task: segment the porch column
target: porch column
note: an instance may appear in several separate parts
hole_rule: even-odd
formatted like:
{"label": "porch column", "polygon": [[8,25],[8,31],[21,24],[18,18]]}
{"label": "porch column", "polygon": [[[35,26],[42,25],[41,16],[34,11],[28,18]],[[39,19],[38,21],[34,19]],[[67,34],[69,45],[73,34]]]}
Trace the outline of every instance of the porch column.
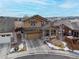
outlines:
{"label": "porch column", "polygon": [[60,40],[63,40],[63,31],[62,33],[63,29],[61,24],[59,28],[60,28],[59,34]]}
{"label": "porch column", "polygon": [[25,35],[26,40],[28,40],[28,34],[26,32]]}
{"label": "porch column", "polygon": [[51,22],[49,22],[49,38],[51,38]]}
{"label": "porch column", "polygon": [[17,33],[15,32],[13,32],[13,36],[14,42],[17,42]]}
{"label": "porch column", "polygon": [[49,33],[49,38],[51,38],[51,28],[50,26]]}
{"label": "porch column", "polygon": [[23,43],[24,42],[26,41],[25,34],[26,33],[21,33],[22,39],[21,37]]}
{"label": "porch column", "polygon": [[56,31],[55,35],[56,33],[56,39],[59,39],[59,32],[58,28],[55,29]]}
{"label": "porch column", "polygon": [[45,30],[43,30],[42,35],[43,35],[42,38],[43,40],[45,37]]}

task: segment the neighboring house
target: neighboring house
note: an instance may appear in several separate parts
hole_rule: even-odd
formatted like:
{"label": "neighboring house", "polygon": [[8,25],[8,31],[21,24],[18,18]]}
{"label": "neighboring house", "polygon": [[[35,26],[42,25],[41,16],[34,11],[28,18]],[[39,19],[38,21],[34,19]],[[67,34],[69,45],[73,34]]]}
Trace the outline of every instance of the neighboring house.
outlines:
{"label": "neighboring house", "polygon": [[15,20],[19,19],[18,18],[10,17],[0,17],[0,33],[7,32],[12,32],[13,31],[15,26],[14,25]]}
{"label": "neighboring house", "polygon": [[22,19],[23,21],[23,18],[19,18],[15,21],[14,22],[14,33],[13,31],[14,39],[14,43],[13,41],[14,44],[18,43],[18,44],[22,42],[23,32],[23,27],[24,25]]}
{"label": "neighboring house", "polygon": [[24,25],[22,21],[15,21],[14,23],[15,25],[15,29],[18,28],[25,26]]}
{"label": "neighboring house", "polygon": [[0,33],[0,44],[10,43],[13,36],[13,34],[11,33]]}
{"label": "neighboring house", "polygon": [[68,43],[69,48],[75,50],[73,49],[79,50],[79,45],[78,47],[79,43],[79,23],[78,22],[64,21],[57,21],[59,22],[55,22],[54,25],[55,26],[57,26],[59,28],[55,30],[58,30],[58,36],[59,38],[57,39],[64,40]]}
{"label": "neighboring house", "polygon": [[9,39],[5,40],[7,38],[9,38],[12,43],[14,43],[16,41],[15,36],[16,38],[15,34],[17,33],[14,32],[16,25],[15,27],[15,22],[20,18],[16,17],[5,17],[1,16],[0,19],[0,38],[4,38],[2,40],[4,39],[5,41],[3,42],[7,42],[8,40]]}
{"label": "neighboring house", "polygon": [[26,39],[38,39],[42,37],[43,36],[42,33],[43,32],[42,29],[44,25],[48,24],[48,20],[45,18],[38,15],[33,15],[35,16],[29,17],[29,18],[24,20],[24,27],[25,31],[26,35],[25,33]]}
{"label": "neighboring house", "polygon": [[[67,41],[67,42],[71,49],[78,49],[79,51],[79,45],[78,47],[79,43],[79,25],[78,27],[79,24],[75,23],[77,22],[72,22],[72,24],[71,22],[69,26],[69,24],[65,24],[63,25],[64,29],[63,27],[64,31],[63,33],[65,34],[63,35],[65,38],[64,37],[65,41]],[[70,43],[68,43],[68,42],[69,42]]]}
{"label": "neighboring house", "polygon": [[62,34],[64,30],[63,28],[63,24],[67,24],[67,25],[71,23],[69,20],[57,20],[59,21],[55,21],[54,20],[53,25],[55,28],[54,28],[56,31],[56,35],[57,39],[64,40],[63,34]]}

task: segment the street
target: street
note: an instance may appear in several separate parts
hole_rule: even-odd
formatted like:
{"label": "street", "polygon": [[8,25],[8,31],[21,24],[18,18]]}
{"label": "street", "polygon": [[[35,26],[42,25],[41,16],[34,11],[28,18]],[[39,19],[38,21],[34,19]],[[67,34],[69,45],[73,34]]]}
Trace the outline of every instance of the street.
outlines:
{"label": "street", "polygon": [[38,54],[36,55],[32,55],[26,56],[15,58],[16,59],[75,59],[73,58],[72,58],[64,56],[55,55],[45,54]]}

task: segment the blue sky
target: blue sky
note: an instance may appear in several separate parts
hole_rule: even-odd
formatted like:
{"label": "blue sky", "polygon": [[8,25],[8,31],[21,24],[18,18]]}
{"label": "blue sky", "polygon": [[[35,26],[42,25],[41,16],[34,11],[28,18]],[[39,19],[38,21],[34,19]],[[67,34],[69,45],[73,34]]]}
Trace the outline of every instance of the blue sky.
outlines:
{"label": "blue sky", "polygon": [[79,0],[0,0],[0,16],[20,16],[18,17],[22,16],[27,15],[29,16],[38,14],[42,16],[47,16],[45,17],[50,16],[79,16]]}

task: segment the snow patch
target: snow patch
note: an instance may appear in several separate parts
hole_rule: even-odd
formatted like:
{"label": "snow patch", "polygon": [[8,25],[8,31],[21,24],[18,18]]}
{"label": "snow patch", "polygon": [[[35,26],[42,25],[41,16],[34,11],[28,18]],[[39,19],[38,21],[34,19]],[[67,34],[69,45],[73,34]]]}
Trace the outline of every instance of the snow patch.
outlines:
{"label": "snow patch", "polygon": [[48,42],[46,42],[49,48],[60,49],[61,49],[61,48],[54,45]]}
{"label": "snow patch", "polygon": [[74,50],[73,52],[79,55],[79,50]]}
{"label": "snow patch", "polygon": [[49,48],[60,49],[66,50],[64,51],[71,50],[67,47],[67,43],[66,43],[62,41],[63,45],[64,43],[64,48],[59,47],[52,44],[48,42],[46,42]]}

